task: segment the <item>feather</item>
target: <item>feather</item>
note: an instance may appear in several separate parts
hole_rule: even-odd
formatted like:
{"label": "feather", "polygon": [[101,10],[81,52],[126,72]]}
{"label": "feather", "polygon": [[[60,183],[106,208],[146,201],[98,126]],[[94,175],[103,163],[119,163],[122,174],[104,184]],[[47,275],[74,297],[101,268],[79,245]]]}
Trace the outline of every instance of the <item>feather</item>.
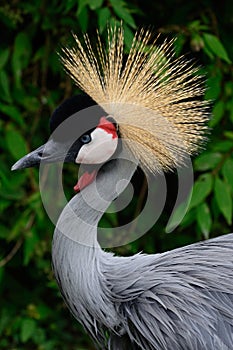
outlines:
{"label": "feather", "polygon": [[[54,271],[66,302],[74,315],[79,320],[101,349],[106,350],[166,350],[226,350],[232,349],[233,335],[233,233],[159,254],[138,254],[126,257],[115,256],[111,253],[101,250],[97,240],[97,226],[104,210],[116,196],[113,184],[126,177],[131,178],[134,169],[133,164],[120,157],[115,162],[115,167],[108,163],[105,170],[96,177],[96,184],[92,183],[70,201],[61,214],[54,235],[52,252]],[[100,201],[103,197],[106,201]]]}
{"label": "feather", "polygon": [[183,57],[176,59],[172,48],[174,40],[166,41],[159,47],[151,31],[142,29],[135,34],[130,51],[126,59],[124,57],[124,35],[122,26],[108,29],[108,42],[106,50],[97,31],[97,44],[94,48],[87,34],[84,35],[84,45],[75,34],[76,47],[63,49],[62,61],[69,74],[76,84],[110,115],[114,118],[119,125],[120,134],[129,149],[139,161],[144,169],[155,172],[172,169],[185,163],[186,157],[197,152],[203,143],[207,129],[209,103],[202,99],[204,91],[203,77],[197,74],[199,70]]}

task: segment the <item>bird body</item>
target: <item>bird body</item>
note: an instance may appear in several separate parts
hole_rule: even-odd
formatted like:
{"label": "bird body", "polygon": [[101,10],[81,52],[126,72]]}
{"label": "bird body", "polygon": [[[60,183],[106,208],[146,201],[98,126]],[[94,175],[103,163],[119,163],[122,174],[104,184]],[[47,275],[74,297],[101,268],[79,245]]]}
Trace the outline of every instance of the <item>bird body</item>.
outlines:
{"label": "bird body", "polygon": [[[208,116],[208,103],[201,100],[204,90],[196,69],[181,59],[171,60],[175,57],[170,51],[171,43],[167,42],[159,48],[154,40],[150,47],[151,33],[142,31],[137,33],[125,64],[123,58],[123,31],[121,27],[109,32],[109,42],[107,52],[100,41],[95,54],[88,37],[84,37],[86,49],[76,37],[77,48],[64,50],[63,62],[70,75],[85,94],[74,97],[64,102],[56,109],[51,118],[51,138],[47,143],[20,160],[13,166],[12,170],[58,161],[85,163],[85,172],[74,187],[77,193],[65,207],[58,220],[53,238],[52,255],[54,273],[65,301],[73,314],[91,336],[100,349],[117,350],[228,350],[233,348],[233,234],[154,255],[139,254],[129,257],[120,257],[102,250],[97,239],[98,223],[108,206],[128,185],[138,163],[145,170],[153,173],[175,168],[185,163],[186,157],[196,153],[205,138]],[[90,109],[97,103],[96,109]]]}
{"label": "bird body", "polygon": [[[63,237],[57,237],[53,249],[53,261],[57,281],[68,306],[74,316],[98,344],[101,349],[125,349],[130,345],[130,349],[177,350],[183,349],[192,350],[199,350],[232,349],[233,340],[232,319],[233,315],[232,264],[232,251],[233,235],[231,234],[201,244],[197,244],[162,254],[150,255],[137,254],[131,257],[118,257],[100,250],[97,254],[89,247],[83,247]],[[228,267],[224,262],[226,258],[230,258]],[[57,249],[61,250],[56,258]]]}
{"label": "bird body", "polygon": [[[175,350],[197,350],[232,349],[233,335],[233,233],[203,242],[180,248],[165,253],[152,255],[138,254],[128,257],[119,257],[102,250],[97,240],[97,224],[104,212],[94,209],[99,197],[94,195],[96,185],[106,200],[106,206],[115,198],[116,194],[113,190],[118,182],[123,178],[129,181],[132,175],[132,166],[130,162],[119,159],[97,176],[96,184],[92,183],[70,201],[61,215],[56,228],[53,240],[52,256],[55,275],[63,296],[72,313],[98,344],[101,349],[118,350],[122,349]],[[91,199],[89,206],[84,198]],[[70,237],[65,236],[63,232],[69,232]]]}

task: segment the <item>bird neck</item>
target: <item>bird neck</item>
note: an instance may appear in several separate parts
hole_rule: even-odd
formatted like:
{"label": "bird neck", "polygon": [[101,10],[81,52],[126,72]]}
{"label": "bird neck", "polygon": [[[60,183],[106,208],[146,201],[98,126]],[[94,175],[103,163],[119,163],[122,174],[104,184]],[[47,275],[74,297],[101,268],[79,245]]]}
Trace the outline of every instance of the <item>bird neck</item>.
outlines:
{"label": "bird neck", "polygon": [[136,163],[131,154],[123,148],[117,159],[112,160],[105,164],[99,171],[95,181],[89,185],[76,195],[72,199],[65,207],[58,221],[55,232],[58,231],[72,240],[86,246],[93,247],[99,247],[99,244],[97,240],[97,229],[98,223],[104,213],[113,200],[126,188],[136,168]]}
{"label": "bird neck", "polygon": [[52,259],[55,276],[64,297],[71,311],[74,315],[96,339],[100,337],[104,338],[103,327],[97,325],[104,325],[104,327],[112,329],[119,324],[115,308],[111,301],[110,292],[106,278],[103,273],[108,265],[112,265],[112,254],[102,250],[97,240],[97,229],[98,223],[103,214],[111,202],[122,192],[129,182],[136,168],[135,162],[128,161],[129,155],[124,155],[123,150],[119,158],[111,161],[103,166],[96,177],[96,181],[90,184],[79,193],[67,204],[59,218],[55,231],[53,239],[52,254]]}

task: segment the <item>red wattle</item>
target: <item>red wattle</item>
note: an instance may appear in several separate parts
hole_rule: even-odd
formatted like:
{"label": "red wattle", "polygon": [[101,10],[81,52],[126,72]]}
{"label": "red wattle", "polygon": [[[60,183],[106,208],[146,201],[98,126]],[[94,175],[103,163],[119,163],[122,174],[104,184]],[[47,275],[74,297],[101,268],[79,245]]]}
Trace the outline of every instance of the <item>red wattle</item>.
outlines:
{"label": "red wattle", "polygon": [[96,177],[97,173],[97,171],[95,170],[90,173],[86,172],[81,176],[77,183],[74,187],[74,191],[78,193],[79,192],[84,188],[94,181]]}

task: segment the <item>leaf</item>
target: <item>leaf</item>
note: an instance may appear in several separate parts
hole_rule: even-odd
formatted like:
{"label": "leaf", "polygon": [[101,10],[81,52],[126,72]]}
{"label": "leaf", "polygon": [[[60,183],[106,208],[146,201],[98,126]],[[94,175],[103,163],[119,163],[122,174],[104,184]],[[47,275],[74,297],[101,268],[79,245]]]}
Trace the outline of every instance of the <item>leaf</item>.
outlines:
{"label": "leaf", "polygon": [[18,109],[14,106],[10,105],[0,104],[0,111],[9,116],[21,126],[24,126],[24,122],[21,114]]}
{"label": "leaf", "polygon": [[222,78],[222,73],[220,72],[219,71],[217,75],[215,72],[216,75],[210,77],[207,81],[207,87],[208,87],[205,94],[205,99],[208,100],[216,100],[219,96],[222,90],[222,84],[221,86]]}
{"label": "leaf", "polygon": [[173,211],[168,223],[165,229],[165,232],[168,233],[172,232],[182,221],[184,218],[188,209],[189,203],[190,203],[190,199],[192,195],[192,190],[191,192],[186,200],[185,200]]}
{"label": "leaf", "polygon": [[38,305],[36,310],[38,314],[39,319],[43,319],[46,320],[51,314],[51,310],[46,304],[42,303]]}
{"label": "leaf", "polygon": [[17,201],[21,199],[25,196],[25,192],[21,189],[16,192],[15,191],[13,188],[11,191],[10,191],[0,187],[0,196],[8,200],[10,200]]}
{"label": "leaf", "polygon": [[103,3],[103,0],[88,0],[88,4],[91,10],[95,10],[101,7]]}
{"label": "leaf", "polygon": [[188,207],[188,211],[185,215],[181,223],[180,224],[181,227],[184,228],[188,227],[189,226],[194,223],[194,222],[196,219],[195,213],[195,209],[191,209],[190,211]]}
{"label": "leaf", "polygon": [[23,252],[24,250],[24,258],[23,263],[24,265],[28,265],[29,262],[31,257],[32,257],[34,249],[36,245],[39,240],[35,232],[30,232],[26,237],[24,243]]}
{"label": "leaf", "polygon": [[27,112],[31,113],[32,114],[37,112],[40,107],[40,102],[37,97],[30,95],[23,95],[20,102]]}
{"label": "leaf", "polygon": [[[10,324],[11,320],[11,314],[10,314],[8,309],[6,307],[2,307],[1,309],[0,316],[0,335],[2,335],[2,332],[3,334],[5,328]],[[3,274],[3,268],[1,268],[2,272]]]}
{"label": "leaf", "polygon": [[231,99],[231,100],[227,102],[229,103],[231,107],[230,109],[232,108],[233,104],[233,100],[231,98],[233,94],[233,84],[231,80],[227,81],[226,80],[224,87],[224,95],[225,95]]}
{"label": "leaf", "polygon": [[0,224],[0,238],[4,239],[5,238],[7,239],[9,232],[9,228],[6,227]]}
{"label": "leaf", "polygon": [[[51,340],[43,342],[43,350],[53,350],[57,348],[57,341],[53,339],[54,340]],[[86,349],[82,347],[80,348],[79,346],[78,350],[86,350]],[[45,334],[45,330],[41,329],[41,333],[43,331]],[[39,345],[42,342],[38,342]]]}
{"label": "leaf", "polygon": [[226,98],[226,103],[228,111],[231,113],[233,108],[233,97],[232,99],[233,93],[233,83],[231,79],[230,78],[228,82],[227,79],[224,85],[223,97],[225,95],[227,99]]}
{"label": "leaf", "polygon": [[213,109],[213,117],[214,118],[210,119],[209,126],[212,127],[213,127],[219,123],[219,122],[222,118],[224,114],[225,108],[225,103],[221,100],[220,100],[216,102]]}
{"label": "leaf", "polygon": [[79,24],[81,28],[82,31],[85,32],[87,31],[88,23],[89,16],[88,15],[88,10],[86,6],[84,7],[83,7],[81,11],[78,10],[77,14],[79,22]]}
{"label": "leaf", "polygon": [[232,106],[230,110],[230,119],[233,124],[233,103]]}
{"label": "leaf", "polygon": [[78,4],[78,1],[76,0],[67,0],[65,6],[65,10],[64,14],[65,13],[69,12],[72,8],[73,7]]}
{"label": "leaf", "polygon": [[176,40],[174,42],[174,47],[176,54],[177,58],[180,54],[181,56],[181,53],[185,44],[186,40],[186,36],[182,33],[177,33],[176,38]]}
{"label": "leaf", "polygon": [[136,28],[136,25],[134,20],[128,9],[124,6],[126,5],[125,2],[117,0],[110,0],[110,2],[112,6],[114,11],[119,18],[123,20],[123,21],[134,29]]}
{"label": "leaf", "polygon": [[195,170],[200,171],[213,170],[218,164],[220,162],[222,158],[222,154],[220,153],[215,152],[213,153],[205,152],[195,159],[194,163],[195,169]]}
{"label": "leaf", "polygon": [[233,147],[233,142],[229,140],[222,140],[218,142],[218,141],[215,142],[212,147],[214,151],[220,152],[223,153],[230,151]]}
{"label": "leaf", "polygon": [[134,35],[133,31],[126,25],[124,23],[124,38],[126,51],[129,52],[133,41]]}
{"label": "leaf", "polygon": [[0,69],[1,71],[7,62],[9,57],[10,52],[8,48],[7,49],[1,50],[0,53]]}
{"label": "leaf", "polygon": [[229,190],[229,185],[218,177],[217,177],[215,181],[214,191],[216,200],[217,203],[220,211],[222,213],[226,220],[229,226],[232,222],[232,200],[231,193]]}
{"label": "leaf", "polygon": [[208,30],[208,26],[204,24],[198,19],[193,21],[188,24],[188,27],[190,31],[195,33],[196,32],[205,31],[203,30]]}
{"label": "leaf", "polygon": [[33,319],[25,318],[27,319],[23,319],[21,323],[21,330],[20,337],[22,342],[24,343],[28,341],[33,335],[36,329],[36,323]]}
{"label": "leaf", "polygon": [[210,230],[212,225],[212,220],[209,207],[208,207],[207,203],[201,203],[197,208],[197,221],[200,228],[205,238],[206,239],[210,238],[209,237]]}
{"label": "leaf", "polygon": [[225,131],[224,134],[224,136],[228,138],[233,141],[233,131]]}
{"label": "leaf", "polygon": [[21,33],[18,33],[15,39],[14,45],[14,49],[17,59],[18,57],[21,61],[21,64],[22,68],[26,68],[28,65],[32,49],[31,44],[28,33],[24,32],[19,32]]}
{"label": "leaf", "polygon": [[195,207],[204,201],[205,199],[210,193],[212,189],[213,183],[213,178],[212,174],[208,173],[201,175],[195,183],[193,189],[193,190],[192,196],[189,208],[189,210],[194,207]]}
{"label": "leaf", "polygon": [[202,36],[200,34],[194,33],[192,36],[191,42],[190,43],[192,50],[196,52],[200,51],[203,47],[204,45]]}
{"label": "leaf", "polygon": [[77,17],[78,16],[79,16],[86,7],[88,3],[88,0],[79,0],[78,3]]}
{"label": "leaf", "polygon": [[1,70],[0,73],[0,90],[1,98],[8,102],[11,102],[10,85],[9,79],[5,71],[3,70]]}
{"label": "leaf", "polygon": [[[1,213],[7,208],[11,205],[11,201],[3,199],[4,198],[1,198],[0,205],[0,213]],[[0,237],[2,234],[2,232],[0,228]]]}
{"label": "leaf", "polygon": [[110,10],[106,7],[105,8],[101,8],[98,12],[98,26],[100,33],[102,33],[106,27],[107,25],[108,19],[110,18],[111,14]]}
{"label": "leaf", "polygon": [[32,49],[31,47],[31,43],[29,39],[29,37],[26,32],[22,32],[18,33],[15,39],[14,45],[14,49],[12,57],[12,66],[15,79],[16,86],[20,88],[21,88],[21,80],[22,70],[26,68],[28,65],[30,58]]}
{"label": "leaf", "polygon": [[231,62],[230,58],[228,56],[227,52],[224,47],[219,38],[214,35],[207,33],[203,33],[203,38],[204,42],[208,49],[212,52],[218,57],[222,59],[226,62],[230,64]]}
{"label": "leaf", "polygon": [[225,162],[222,168],[222,173],[225,181],[231,188],[232,194],[233,192],[233,160],[229,158],[225,161]]}
{"label": "leaf", "polygon": [[10,152],[14,158],[16,160],[17,160],[28,153],[28,150],[27,145],[25,141],[21,135],[17,130],[9,127],[6,133],[6,143]]}

